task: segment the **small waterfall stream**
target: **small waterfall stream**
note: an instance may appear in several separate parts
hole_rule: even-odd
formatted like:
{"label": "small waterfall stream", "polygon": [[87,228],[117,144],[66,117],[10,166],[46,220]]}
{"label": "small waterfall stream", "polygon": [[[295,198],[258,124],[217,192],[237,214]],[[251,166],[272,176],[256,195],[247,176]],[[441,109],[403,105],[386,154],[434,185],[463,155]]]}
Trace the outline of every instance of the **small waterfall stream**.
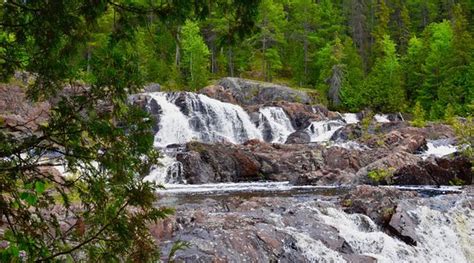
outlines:
{"label": "small waterfall stream", "polygon": [[295,131],[290,119],[281,107],[264,107],[259,110],[259,125],[258,127],[264,136],[265,141],[268,141],[274,143],[284,143],[289,135]]}

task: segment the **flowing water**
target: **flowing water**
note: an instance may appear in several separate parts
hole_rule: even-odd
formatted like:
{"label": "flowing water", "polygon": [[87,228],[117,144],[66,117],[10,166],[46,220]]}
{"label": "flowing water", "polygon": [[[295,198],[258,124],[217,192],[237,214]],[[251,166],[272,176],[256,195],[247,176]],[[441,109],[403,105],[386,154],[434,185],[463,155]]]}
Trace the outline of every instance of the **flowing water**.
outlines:
{"label": "flowing water", "polygon": [[388,115],[382,114],[376,114],[374,117],[375,120],[380,123],[389,123],[390,121],[388,117]]}
{"label": "flowing water", "polygon": [[353,113],[346,113],[342,114],[342,116],[343,118],[347,124],[352,124],[359,123],[360,121],[358,117],[357,118],[357,114]]}
{"label": "flowing water", "polygon": [[259,125],[258,127],[264,136],[265,141],[268,141],[274,143],[284,143],[289,135],[295,131],[290,119],[281,107],[264,107],[259,110]]}
{"label": "flowing water", "polygon": [[442,157],[448,155],[449,155],[458,151],[458,147],[452,144],[452,142],[448,140],[440,139],[442,140],[438,140],[428,141],[426,147],[427,145],[427,150],[422,153],[421,154],[424,159],[428,158],[429,156]]}
{"label": "flowing water", "polygon": [[[172,144],[182,144],[193,140],[208,143],[223,142],[242,143],[250,139],[256,139],[274,143],[284,143],[289,135],[293,133],[295,129],[290,119],[281,107],[264,107],[259,109],[257,118],[250,118],[249,114],[239,106],[212,99],[204,95],[189,93],[148,93],[152,101],[159,105],[159,112],[153,112],[159,115],[158,131],[155,136],[155,146],[162,149],[164,156],[161,160],[163,166],[157,167],[144,180],[156,182],[165,186],[167,190],[159,190],[157,194],[168,197],[163,200],[190,202],[211,197],[216,199],[220,196],[296,196],[301,195],[314,197],[325,195],[341,196],[349,190],[350,186],[295,186],[287,182],[217,183],[213,184],[189,185],[180,179],[183,167],[175,158],[176,152],[165,147]],[[418,207],[413,211],[419,222],[417,230],[420,240],[419,245],[411,246],[383,231],[367,216],[360,214],[349,214],[335,208],[321,209],[303,202],[299,208],[309,212],[309,217],[334,228],[353,250],[355,254],[370,256],[381,262],[474,262],[474,211],[464,207],[454,207],[444,212],[425,206]],[[272,213],[267,216],[274,221],[275,229],[291,236],[296,240],[295,245],[308,262],[347,262],[343,255],[327,246],[301,229],[284,224],[280,214]],[[361,122],[355,113],[344,113],[339,120],[312,121],[304,130],[310,137],[312,143],[328,143],[335,132],[347,125]],[[420,153],[424,159],[430,156],[441,157],[455,152],[457,148],[445,141],[428,141],[426,152]],[[401,190],[414,191],[430,196],[449,193],[460,193],[461,189],[454,187],[439,188],[421,187],[394,187]],[[364,150],[365,146],[349,141],[344,142],[333,142],[328,145]],[[388,116],[376,114],[375,121],[383,123],[390,122]]]}

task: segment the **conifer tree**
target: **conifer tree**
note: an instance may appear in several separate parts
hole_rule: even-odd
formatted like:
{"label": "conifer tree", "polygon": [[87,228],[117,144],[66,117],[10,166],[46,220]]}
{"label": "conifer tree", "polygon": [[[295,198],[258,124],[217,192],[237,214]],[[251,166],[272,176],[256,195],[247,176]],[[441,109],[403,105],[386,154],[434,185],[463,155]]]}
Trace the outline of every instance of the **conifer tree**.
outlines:
{"label": "conifer tree", "polygon": [[398,56],[396,52],[395,44],[387,34],[379,45],[382,49],[383,53],[382,57],[377,58],[375,64],[366,81],[364,91],[369,101],[369,106],[378,111],[388,112],[399,111],[403,109],[405,105],[405,94],[402,83],[402,74],[401,67]]}

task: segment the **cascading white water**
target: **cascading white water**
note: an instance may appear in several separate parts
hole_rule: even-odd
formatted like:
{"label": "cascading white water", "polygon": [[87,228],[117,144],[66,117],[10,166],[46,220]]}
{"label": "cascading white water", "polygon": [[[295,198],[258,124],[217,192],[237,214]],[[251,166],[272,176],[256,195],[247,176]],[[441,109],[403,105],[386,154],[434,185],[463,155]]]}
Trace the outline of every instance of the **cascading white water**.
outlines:
{"label": "cascading white water", "polygon": [[[455,206],[444,213],[425,206],[416,207],[408,212],[416,216],[418,222],[416,234],[420,242],[415,246],[409,245],[398,239],[385,233],[368,217],[362,214],[349,214],[334,207],[319,209],[320,205],[307,203],[299,205],[300,210],[308,211],[312,220],[322,222],[337,229],[338,233],[350,246],[355,254],[373,257],[379,262],[385,262],[389,263],[396,262],[449,262],[464,263],[473,262],[474,254],[472,247],[474,243],[474,213],[472,209]],[[291,225],[283,220],[281,215],[272,212],[268,217],[278,230],[285,232],[293,237],[297,241],[296,245],[308,262],[347,262],[339,252],[328,247],[317,238],[313,238],[306,232]]]}
{"label": "cascading white water", "polygon": [[379,229],[371,219],[364,215],[358,214],[347,214],[340,210],[334,208],[330,208],[323,213],[316,211],[326,224],[330,225],[339,230],[339,234],[348,242],[356,253],[374,257],[380,262],[472,262],[474,253],[470,251],[472,245],[474,230],[468,227],[474,225],[474,211],[464,208],[454,208],[445,213],[431,209],[425,206],[422,206],[411,212],[416,215],[420,222],[416,232],[420,239],[417,246],[412,246],[386,234]]}
{"label": "cascading white water", "polygon": [[263,134],[268,127],[270,130],[270,142],[277,143],[284,143],[289,135],[295,131],[294,127],[292,125],[291,121],[287,115],[281,107],[265,107],[259,109],[260,116],[259,117],[259,124],[258,128]]}
{"label": "cascading white water", "polygon": [[182,164],[173,157],[165,153],[160,160],[161,165],[157,166],[151,171],[149,175],[144,178],[145,181],[152,182],[163,185],[173,183],[179,183],[180,178],[179,177],[182,172]]}
{"label": "cascading white water", "polygon": [[155,141],[154,143],[155,147],[164,147],[171,144],[180,143],[185,143],[191,141],[196,136],[189,124],[188,118],[183,114],[177,106],[169,101],[166,93],[157,92],[153,93],[147,93],[161,108],[163,114],[160,114],[159,129],[155,136]]}
{"label": "cascading white water", "polygon": [[343,118],[347,124],[352,124],[359,123],[360,121],[358,117],[357,118],[357,114],[353,113],[346,113],[342,114],[342,116]]}
{"label": "cascading white water", "polygon": [[390,121],[388,117],[388,115],[384,114],[376,114],[374,117],[375,120],[380,123],[389,123]]}
{"label": "cascading white water", "polygon": [[251,121],[249,115],[239,106],[232,104],[223,102],[213,99],[201,94],[187,93],[186,99],[186,103],[190,110],[188,117],[192,127],[199,136],[199,141],[208,142],[228,141],[234,143],[242,143],[250,139],[263,139],[260,132]]}
{"label": "cascading white water", "polygon": [[441,157],[454,153],[458,151],[458,147],[457,147],[449,142],[441,139],[441,140],[428,141],[427,144],[427,150],[422,153],[421,154],[424,159],[428,158],[430,156]]}
{"label": "cascading white water", "polygon": [[310,135],[310,141],[313,142],[320,142],[329,141],[330,139],[336,131],[343,127],[345,125],[340,121],[316,121],[312,123],[306,128],[306,132]]}

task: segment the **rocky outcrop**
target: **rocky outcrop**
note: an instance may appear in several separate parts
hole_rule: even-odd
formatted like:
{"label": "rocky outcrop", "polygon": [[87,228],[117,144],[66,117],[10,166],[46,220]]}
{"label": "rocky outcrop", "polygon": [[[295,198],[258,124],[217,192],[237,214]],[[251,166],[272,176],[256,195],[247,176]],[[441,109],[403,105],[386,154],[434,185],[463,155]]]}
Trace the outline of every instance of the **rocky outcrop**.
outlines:
{"label": "rocky outcrop", "polygon": [[[196,142],[188,143],[184,151],[177,154],[177,160],[183,164],[183,179],[192,184],[205,183],[251,181],[267,180],[272,181],[288,181],[300,185],[331,185],[364,184],[432,185],[472,184],[471,160],[464,157],[449,157],[424,160],[418,152],[426,146],[426,138],[414,131],[404,133],[393,131],[378,139],[377,143],[368,143],[372,148],[363,148],[333,145],[329,147],[319,144],[307,143],[307,134],[303,132],[296,132],[290,135],[286,144],[272,144],[254,140],[249,141],[241,145],[222,143],[208,144]],[[377,177],[372,176],[373,172]],[[379,174],[383,176],[378,178]]]}
{"label": "rocky outcrop", "polygon": [[201,93],[225,102],[235,103],[242,105],[254,105],[276,101],[297,102],[307,104],[311,103],[311,98],[304,92],[295,90],[288,87],[270,83],[244,79],[227,77],[219,80],[217,85],[204,88],[199,92]]}
{"label": "rocky outcrop", "polygon": [[285,181],[301,174],[319,170],[323,162],[321,151],[318,147],[301,147],[297,145],[289,145],[269,144],[254,140],[243,145],[225,144],[220,143],[212,144],[206,144],[195,142],[187,144],[185,152],[179,153],[176,159],[182,163],[184,172],[183,177],[190,183],[230,182],[243,181],[272,180],[270,181]]}
{"label": "rocky outcrop", "polygon": [[456,156],[453,158],[436,158],[433,160],[427,160],[418,162],[417,164],[407,165],[397,170],[392,178],[393,184],[406,185],[459,185],[472,184],[473,175],[472,168],[472,162],[468,158],[461,156]]}

